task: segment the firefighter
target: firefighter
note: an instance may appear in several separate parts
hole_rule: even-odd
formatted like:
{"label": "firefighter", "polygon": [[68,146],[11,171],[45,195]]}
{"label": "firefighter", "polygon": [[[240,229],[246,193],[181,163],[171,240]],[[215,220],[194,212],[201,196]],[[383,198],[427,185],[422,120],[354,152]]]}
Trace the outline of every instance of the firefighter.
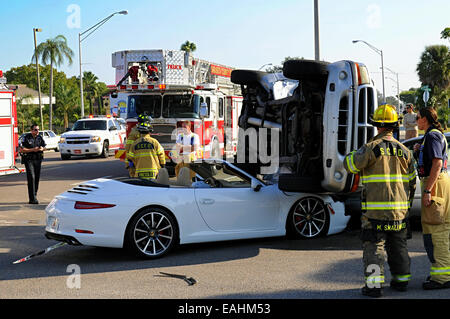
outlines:
{"label": "firefighter", "polygon": [[127,159],[130,163],[130,165],[135,167],[135,171],[132,177],[136,177],[144,179],[149,179],[153,180],[156,179],[159,169],[165,166],[165,154],[163,148],[158,141],[150,136],[150,134],[153,130],[150,119],[142,121],[137,125],[137,128],[139,135],[130,147],[127,153]]}
{"label": "firefighter", "polygon": [[377,127],[378,134],[359,149],[350,153],[345,157],[344,164],[346,170],[351,173],[360,175],[363,186],[362,198],[361,237],[363,248],[363,259],[365,279],[365,285],[362,289],[362,294],[371,297],[379,297],[383,296],[384,272],[384,249],[388,256],[388,263],[392,277],[390,287],[399,291],[406,291],[407,286],[410,279],[410,259],[407,248],[408,222],[408,212],[414,198],[416,175],[412,153],[402,144],[393,137],[393,132],[399,125],[397,112],[393,106],[384,103],[376,109],[371,119],[371,124]]}
{"label": "firefighter", "polygon": [[[136,124],[130,131],[129,135],[128,135],[125,147],[125,151],[126,155],[128,153],[131,146],[139,136],[140,135]],[[135,168],[132,163],[130,167],[130,163],[127,159],[125,161],[127,171],[128,170],[130,178],[135,176]],[[146,111],[138,116],[138,123],[142,123],[143,122],[148,121],[152,122],[152,118],[146,114]]]}
{"label": "firefighter", "polygon": [[418,174],[421,180],[422,198],[421,207],[421,219],[424,245],[429,259],[431,263],[431,268],[430,275],[423,284],[423,289],[428,290],[450,288],[450,199],[450,181],[447,173],[448,147],[446,139],[444,135],[435,110],[431,108],[423,108],[418,111],[417,117],[418,129],[426,131],[421,144],[414,145],[415,155],[418,159]]}

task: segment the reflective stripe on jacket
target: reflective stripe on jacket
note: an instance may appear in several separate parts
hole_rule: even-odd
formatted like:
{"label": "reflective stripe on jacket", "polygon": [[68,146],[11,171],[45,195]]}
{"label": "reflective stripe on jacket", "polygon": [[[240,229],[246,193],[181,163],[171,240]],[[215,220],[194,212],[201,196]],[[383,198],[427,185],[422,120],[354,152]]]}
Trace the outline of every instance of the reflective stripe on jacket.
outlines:
{"label": "reflective stripe on jacket", "polygon": [[358,150],[352,152],[345,157],[344,162],[344,166],[347,171],[354,174],[360,174],[362,183],[364,187],[362,199],[362,207],[363,213],[368,219],[385,220],[402,220],[406,218],[413,199],[416,185],[416,173],[413,158],[411,152],[402,144],[394,138],[392,132],[387,131],[379,134]]}

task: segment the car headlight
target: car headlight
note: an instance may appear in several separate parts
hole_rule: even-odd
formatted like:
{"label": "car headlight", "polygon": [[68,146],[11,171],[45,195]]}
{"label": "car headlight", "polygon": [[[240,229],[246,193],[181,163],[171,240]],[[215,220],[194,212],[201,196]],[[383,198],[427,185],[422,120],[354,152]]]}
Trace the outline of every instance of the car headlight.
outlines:
{"label": "car headlight", "polygon": [[97,136],[93,136],[95,137],[91,137],[90,140],[91,143],[96,142],[101,142],[101,137]]}
{"label": "car headlight", "polygon": [[61,142],[61,144],[65,143],[66,139],[65,137],[61,137],[59,141],[60,144]]}

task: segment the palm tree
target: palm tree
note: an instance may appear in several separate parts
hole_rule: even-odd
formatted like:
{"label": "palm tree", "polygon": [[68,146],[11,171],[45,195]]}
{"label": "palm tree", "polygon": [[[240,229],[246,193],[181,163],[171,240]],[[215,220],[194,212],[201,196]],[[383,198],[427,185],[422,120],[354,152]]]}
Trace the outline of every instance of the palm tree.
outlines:
{"label": "palm tree", "polygon": [[182,44],[180,49],[183,51],[190,52],[194,52],[196,50],[196,46],[195,43],[187,41],[186,42]]}
{"label": "palm tree", "polygon": [[67,129],[69,120],[69,113],[75,106],[75,105],[79,104],[79,97],[76,91],[69,87],[60,83],[55,89],[58,95],[58,99],[57,103],[58,107],[58,111],[63,111],[63,123],[64,129]]}
{"label": "palm tree", "polygon": [[89,102],[89,106],[90,114],[93,114],[93,99],[97,98],[98,92],[98,91],[96,83],[98,79],[96,75],[89,71],[85,71],[84,73],[83,71],[83,88],[87,95],[88,100]]}
{"label": "palm tree", "polygon": [[67,44],[67,39],[63,35],[59,35],[54,38],[41,43],[37,47],[33,55],[32,62],[36,56],[41,58],[42,63],[45,65],[50,65],[50,85],[49,124],[49,129],[52,130],[52,106],[53,84],[53,65],[58,66],[62,64],[66,58],[70,66],[72,63],[72,58],[74,54]]}
{"label": "palm tree", "polygon": [[433,45],[431,46],[427,46],[425,50],[422,54],[416,70],[417,70],[419,78],[422,83],[430,86],[433,88],[440,90],[445,90],[450,87],[450,55],[449,48],[444,45]]}

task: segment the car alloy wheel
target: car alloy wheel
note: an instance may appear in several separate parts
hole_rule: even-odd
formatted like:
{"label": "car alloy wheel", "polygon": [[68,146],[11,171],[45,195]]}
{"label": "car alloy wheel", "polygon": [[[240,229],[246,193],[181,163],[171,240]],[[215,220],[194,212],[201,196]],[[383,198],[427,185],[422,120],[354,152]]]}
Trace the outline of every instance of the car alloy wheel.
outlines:
{"label": "car alloy wheel", "polygon": [[329,223],[329,213],[327,208],[323,202],[319,199],[314,197],[306,197],[297,202],[290,214],[290,225],[291,231],[296,237],[307,238],[313,238],[324,234],[328,231]]}
{"label": "car alloy wheel", "polygon": [[155,208],[151,208],[140,212],[132,221],[128,236],[132,249],[140,256],[146,258],[157,258],[162,256],[172,249],[175,244],[177,236],[177,229],[174,221],[171,215],[161,209]]}

